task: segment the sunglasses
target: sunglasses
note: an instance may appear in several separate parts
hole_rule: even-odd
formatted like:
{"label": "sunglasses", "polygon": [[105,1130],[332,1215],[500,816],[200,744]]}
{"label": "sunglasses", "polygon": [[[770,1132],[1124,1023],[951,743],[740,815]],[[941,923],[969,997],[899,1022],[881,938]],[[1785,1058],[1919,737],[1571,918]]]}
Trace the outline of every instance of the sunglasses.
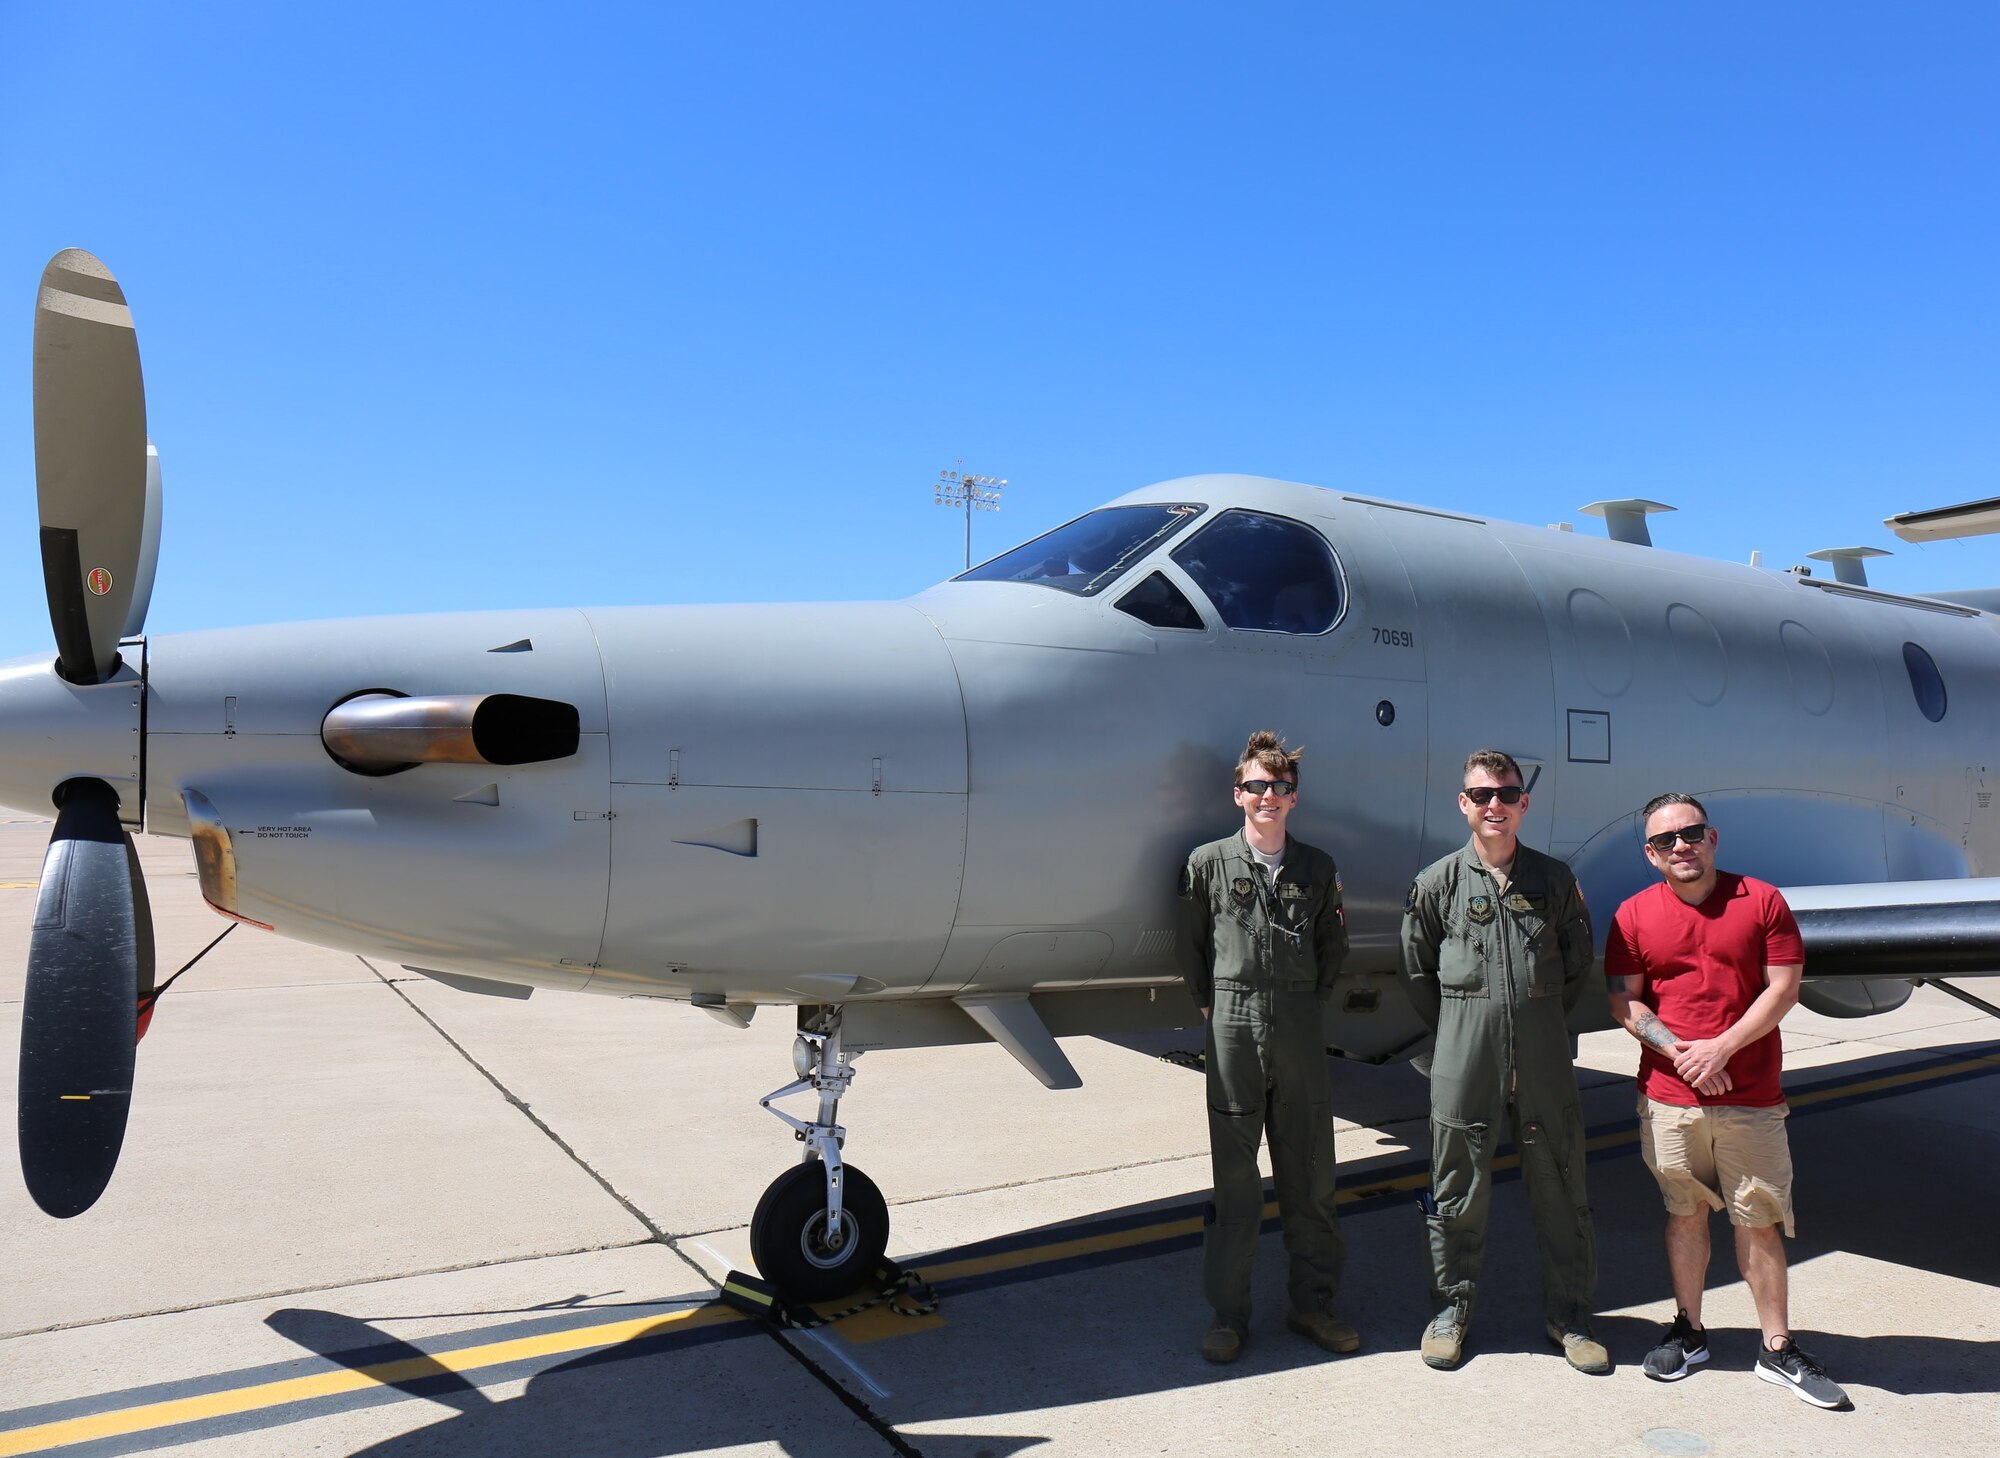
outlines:
{"label": "sunglasses", "polygon": [[1476,806],[1484,807],[1497,797],[1503,805],[1510,806],[1517,804],[1523,797],[1525,792],[1521,786],[1507,786],[1501,787],[1479,786],[1464,788],[1461,793]]}
{"label": "sunglasses", "polygon": [[1237,788],[1256,797],[1260,797],[1267,793],[1273,793],[1281,797],[1288,797],[1295,793],[1296,783],[1292,781],[1278,780],[1251,779],[1239,782]]}
{"label": "sunglasses", "polygon": [[1646,837],[1645,842],[1656,854],[1665,855],[1672,850],[1677,839],[1685,845],[1692,846],[1703,843],[1710,829],[1704,822],[1683,827],[1676,831],[1669,831]]}

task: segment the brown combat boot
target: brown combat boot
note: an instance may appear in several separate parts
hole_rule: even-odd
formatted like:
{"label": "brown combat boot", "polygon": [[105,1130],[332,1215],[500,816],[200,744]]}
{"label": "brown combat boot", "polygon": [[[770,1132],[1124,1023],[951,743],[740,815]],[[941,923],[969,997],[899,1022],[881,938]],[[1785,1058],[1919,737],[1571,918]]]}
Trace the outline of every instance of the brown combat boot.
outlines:
{"label": "brown combat boot", "polygon": [[1287,1325],[1290,1330],[1303,1336],[1329,1353],[1348,1354],[1359,1350],[1361,1343],[1358,1332],[1352,1325],[1327,1313],[1316,1311],[1304,1312],[1295,1310],[1287,1314]]}
{"label": "brown combat boot", "polygon": [[1213,1363],[1222,1364],[1233,1362],[1240,1356],[1243,1344],[1243,1335],[1233,1327],[1218,1320],[1204,1336],[1201,1343],[1201,1352],[1205,1359]]}

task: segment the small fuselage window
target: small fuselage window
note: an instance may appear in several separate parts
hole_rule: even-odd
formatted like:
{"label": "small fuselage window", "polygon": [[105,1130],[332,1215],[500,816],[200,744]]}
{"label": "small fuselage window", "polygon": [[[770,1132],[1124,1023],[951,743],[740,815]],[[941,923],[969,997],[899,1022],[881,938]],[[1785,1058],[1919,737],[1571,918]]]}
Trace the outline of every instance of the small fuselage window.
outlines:
{"label": "small fuselage window", "polygon": [[1232,628],[1293,634],[1319,634],[1330,628],[1341,614],[1341,585],[1337,566],[1325,539],[1296,520],[1238,508],[1218,515],[1171,555],[1210,599],[1224,623]]}
{"label": "small fuselage window", "polygon": [[1941,721],[1947,709],[1947,693],[1942,677],[1934,661],[1925,649],[1913,642],[1903,644],[1903,656],[1917,706],[1925,718],[1933,723]]}
{"label": "small fuselage window", "polygon": [[1181,502],[1109,507],[1094,511],[966,572],[952,580],[1035,583],[1082,596],[1093,596],[1112,584],[1129,567],[1178,532],[1204,510],[1203,504]]}

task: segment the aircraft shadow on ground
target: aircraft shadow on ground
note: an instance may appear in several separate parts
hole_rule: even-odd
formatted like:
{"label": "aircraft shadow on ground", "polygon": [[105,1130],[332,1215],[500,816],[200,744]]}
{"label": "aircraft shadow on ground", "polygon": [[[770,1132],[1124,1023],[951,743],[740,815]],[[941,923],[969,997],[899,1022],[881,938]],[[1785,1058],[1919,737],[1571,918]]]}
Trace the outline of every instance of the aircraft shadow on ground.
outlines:
{"label": "aircraft shadow on ground", "polygon": [[[890,1442],[799,1366],[796,1356],[768,1329],[734,1324],[687,1333],[664,1321],[653,1331],[538,1372],[520,1395],[496,1400],[413,1345],[388,1336],[365,1322],[323,1310],[289,1309],[266,1319],[274,1330],[341,1365],[395,1374],[383,1385],[403,1396],[435,1402],[452,1410],[448,1417],[356,1450],[353,1458],[509,1458],[513,1455],[587,1454],[594,1458],[649,1458],[767,1441],[800,1458],[891,1452]],[[1046,1439],[959,1434],[924,1437],[923,1452],[931,1458],[1007,1458]],[[771,1368],[774,1360],[789,1392],[805,1400],[775,1398]],[[363,1400],[379,1404],[385,1395],[378,1389]],[[290,1420],[273,1414],[272,1426]]]}
{"label": "aircraft shadow on ground", "polygon": [[[1282,1328],[1285,1259],[1274,1233],[1260,1246],[1255,1324],[1244,1360],[1229,1369],[1207,1366],[1194,1350],[1205,1321],[1196,1241],[1186,1236],[947,1284],[944,1327],[859,1349],[893,1396],[868,1405],[890,1423],[935,1422],[1095,1403],[1329,1362]],[[362,1450],[372,1458],[563,1451],[606,1455],[683,1453],[753,1441],[776,1441],[789,1453],[881,1452],[889,1445],[773,1342],[819,1358],[803,1340],[732,1325],[679,1335],[648,1335],[538,1372],[520,1397],[492,1401],[467,1379],[416,1359],[395,1388],[453,1409],[443,1420]],[[2000,1073],[1830,1099],[1798,1108],[1792,1122],[1800,1237],[1789,1248],[1793,1266],[1839,1252],[1990,1286],[2000,1285],[2000,1244],[1968,1213],[2000,1207]],[[1413,1354],[1425,1320],[1422,1225],[1413,1197],[1399,1193],[1361,1202],[1344,1219],[1350,1255],[1341,1304],[1372,1354]],[[2000,1342],[1914,1334],[1859,1338],[1823,1331],[1795,1295],[1794,1314],[1802,1340],[1839,1377],[1898,1394],[1987,1393],[2000,1386]],[[1667,1302],[1658,1191],[1631,1143],[1621,1142],[1591,1158],[1602,1311]],[[1501,1176],[1468,1365],[1491,1353],[1555,1353],[1543,1336],[1538,1267],[1518,1178]],[[330,1312],[289,1311],[270,1318],[274,1329],[343,1366],[424,1357],[358,1320]],[[915,1444],[931,1458],[1006,1458],[1047,1439],[926,1433]],[[1660,1328],[1653,1319],[1604,1315],[1597,1324],[1626,1380]],[[1908,1059],[1889,1055],[1795,1076],[1794,1093],[1834,1076],[1844,1085],[1910,1067]],[[1715,1368],[1746,1370],[1755,1358],[1755,1331],[1715,1329]],[[1343,1185],[1356,1188],[1418,1163],[1421,1151],[1343,1167]],[[1112,1229],[1164,1218],[1154,1205],[1106,1211],[1085,1224]],[[1710,1287],[1736,1280],[1728,1232],[1718,1217]],[[769,1385],[772,1358],[803,1401],[774,1402]],[[1067,1223],[1019,1232],[1006,1246],[1076,1233]],[[1994,1056],[1993,1043],[1934,1050],[1934,1058]],[[1182,1213],[1198,1208],[1207,1191],[1189,1191]]]}

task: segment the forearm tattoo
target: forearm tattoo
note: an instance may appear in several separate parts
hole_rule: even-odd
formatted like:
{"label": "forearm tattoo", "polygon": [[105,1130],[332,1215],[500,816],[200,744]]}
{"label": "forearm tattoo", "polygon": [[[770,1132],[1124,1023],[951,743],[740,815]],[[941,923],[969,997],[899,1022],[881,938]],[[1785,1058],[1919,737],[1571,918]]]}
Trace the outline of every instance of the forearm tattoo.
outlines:
{"label": "forearm tattoo", "polygon": [[1634,1021],[1633,1033],[1643,1042],[1662,1052],[1670,1052],[1678,1040],[1676,1034],[1664,1024],[1651,1009],[1641,1009]]}

